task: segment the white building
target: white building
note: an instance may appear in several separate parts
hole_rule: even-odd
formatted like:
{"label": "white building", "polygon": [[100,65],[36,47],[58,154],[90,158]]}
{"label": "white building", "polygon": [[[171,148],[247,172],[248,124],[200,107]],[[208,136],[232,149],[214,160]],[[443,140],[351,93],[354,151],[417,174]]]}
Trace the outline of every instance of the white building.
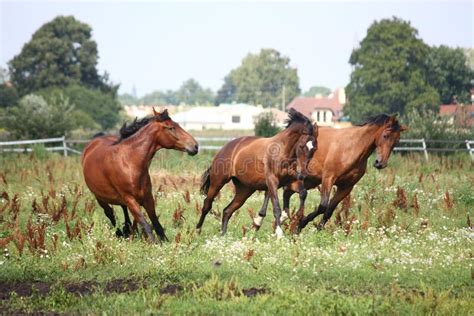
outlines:
{"label": "white building", "polygon": [[198,107],[194,107],[187,111],[177,113],[172,116],[172,119],[178,123],[184,128],[188,130],[221,129],[228,130],[249,130],[254,128],[254,122],[258,115],[267,110],[260,107],[244,104],[221,104],[220,106]]}

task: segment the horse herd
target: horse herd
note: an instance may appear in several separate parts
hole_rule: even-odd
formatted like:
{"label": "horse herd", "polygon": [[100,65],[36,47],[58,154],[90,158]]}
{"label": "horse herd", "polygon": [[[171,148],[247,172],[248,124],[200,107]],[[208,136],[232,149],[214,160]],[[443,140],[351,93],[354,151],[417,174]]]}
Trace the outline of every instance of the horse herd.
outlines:
{"label": "horse herd", "polygon": [[[390,154],[400,138],[400,133],[407,128],[398,124],[396,117],[383,114],[371,118],[362,124],[343,129],[319,128],[305,116],[294,109],[289,109],[286,129],[272,137],[262,138],[251,136],[234,139],[222,147],[202,176],[201,191],[205,196],[200,218],[195,229],[200,231],[206,216],[212,208],[214,199],[225,184],[232,180],[235,187],[235,196],[223,211],[221,233],[226,234],[229,219],[256,190],[266,191],[262,208],[253,220],[253,227],[259,229],[266,214],[268,202],[272,203],[275,220],[275,232],[278,237],[284,236],[280,224],[289,217],[289,200],[295,192],[299,193],[300,205],[297,214],[298,232],[319,215],[324,214],[317,228],[322,229],[337,206],[348,194],[365,173],[368,158],[375,150],[376,156],[374,165],[378,170],[386,167]],[[139,207],[145,209],[160,240],[168,240],[156,214],[149,169],[150,164],[156,152],[161,148],[178,150],[193,155],[198,154],[198,144],[194,138],[169,117],[167,110],[157,114],[153,109],[153,115],[143,118],[121,128],[119,137],[104,135],[96,137],[85,147],[82,158],[83,173],[86,184],[115,228],[116,222],[111,205],[120,205],[123,209],[125,222],[122,230],[117,229],[117,235],[127,237],[139,223],[151,242],[156,240]],[[319,207],[304,217],[304,207],[307,191],[320,185],[321,197]],[[282,211],[279,201],[277,189],[284,187]],[[128,211],[132,214],[134,221],[132,226]],[[331,198],[332,187],[338,187]]]}

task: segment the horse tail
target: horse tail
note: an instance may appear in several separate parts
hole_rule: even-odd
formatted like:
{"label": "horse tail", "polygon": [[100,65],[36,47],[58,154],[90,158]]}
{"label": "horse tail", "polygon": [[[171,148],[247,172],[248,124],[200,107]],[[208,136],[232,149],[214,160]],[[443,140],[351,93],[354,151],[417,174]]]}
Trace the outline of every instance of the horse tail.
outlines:
{"label": "horse tail", "polygon": [[200,190],[201,194],[206,195],[207,195],[210,185],[210,173],[211,167],[209,167],[203,174],[201,178],[201,185]]}

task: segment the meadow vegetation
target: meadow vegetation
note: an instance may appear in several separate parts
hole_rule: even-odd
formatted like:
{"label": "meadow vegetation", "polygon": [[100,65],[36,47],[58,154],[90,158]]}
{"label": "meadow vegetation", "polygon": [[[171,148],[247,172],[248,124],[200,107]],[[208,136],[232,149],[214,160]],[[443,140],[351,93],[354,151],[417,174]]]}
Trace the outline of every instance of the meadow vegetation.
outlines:
{"label": "meadow vegetation", "polygon": [[[126,313],[203,314],[430,314],[467,315],[473,311],[473,251],[474,167],[468,155],[432,157],[427,163],[422,156],[394,154],[386,169],[379,171],[372,167],[339,208],[324,230],[319,232],[311,224],[299,235],[291,234],[293,222],[285,222],[285,238],[278,240],[273,236],[271,211],[259,232],[251,230],[251,218],[259,209],[263,200],[263,193],[254,194],[231,219],[227,236],[219,236],[222,209],[229,203],[234,190],[229,184],[217,199],[200,235],[194,231],[203,199],[198,192],[200,176],[212,160],[212,153],[204,152],[194,157],[175,152],[159,151],[152,164],[151,169],[158,214],[171,241],[163,244],[150,244],[138,235],[120,240],[83,182],[79,157],[62,157],[37,150],[34,154],[0,156],[0,313],[29,313],[38,312],[108,314]],[[306,213],[318,204],[319,192],[313,189],[308,195]],[[124,222],[121,209],[114,207],[120,224]],[[296,195],[290,208],[298,207]]]}

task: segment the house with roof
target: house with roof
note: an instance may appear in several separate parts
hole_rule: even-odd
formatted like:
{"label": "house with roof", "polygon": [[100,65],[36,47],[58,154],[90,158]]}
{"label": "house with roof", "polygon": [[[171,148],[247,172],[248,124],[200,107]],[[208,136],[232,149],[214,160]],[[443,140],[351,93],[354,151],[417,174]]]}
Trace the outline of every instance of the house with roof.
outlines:
{"label": "house with roof", "polygon": [[260,106],[255,106],[247,104],[239,103],[237,104],[222,104],[218,106],[199,106],[193,107],[186,111],[180,112],[173,115],[173,120],[180,124],[184,128],[188,130],[222,129],[225,130],[249,130],[254,129],[255,122],[258,116],[262,113],[268,111],[272,112],[276,120],[278,125],[283,126],[287,116],[285,112],[274,109],[265,109]]}
{"label": "house with roof", "polygon": [[344,88],[339,88],[327,96],[317,95],[313,97],[296,97],[287,105],[287,109],[293,108],[305,115],[321,126],[335,126],[338,121],[343,117],[343,108],[346,103],[346,97]]}
{"label": "house with roof", "polygon": [[448,116],[450,119],[450,123],[466,128],[470,128],[474,126],[474,105],[452,104],[445,105],[441,105],[439,112],[440,116]]}

